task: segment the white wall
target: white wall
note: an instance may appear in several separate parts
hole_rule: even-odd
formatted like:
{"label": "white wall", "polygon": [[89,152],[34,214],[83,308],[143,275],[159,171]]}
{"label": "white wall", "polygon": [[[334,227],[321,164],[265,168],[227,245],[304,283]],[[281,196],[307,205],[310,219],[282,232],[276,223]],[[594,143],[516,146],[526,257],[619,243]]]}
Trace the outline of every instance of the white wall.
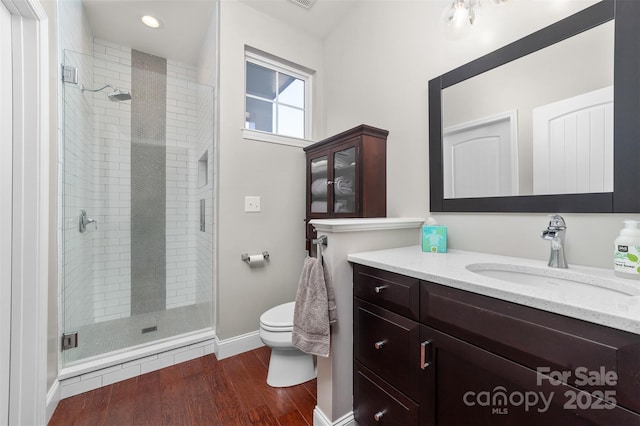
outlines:
{"label": "white wall", "polygon": [[58,245],[60,229],[58,219],[58,145],[58,97],[59,65],[57,60],[58,52],[57,27],[58,23],[57,2],[52,0],[43,0],[41,3],[47,15],[49,23],[48,29],[49,33],[49,55],[50,61],[49,74],[49,140],[50,144],[49,173],[49,210],[50,214],[49,227],[49,269],[47,319],[47,390],[53,385],[57,377],[58,355],[58,300],[58,283],[61,272],[58,263]]}
{"label": "white wall", "polygon": [[[414,1],[384,0],[363,2],[356,11],[342,21],[324,41],[325,101],[325,117],[327,135],[362,122],[389,130],[387,149],[388,172],[387,195],[389,216],[424,216],[428,211],[428,80],[593,4],[596,0],[564,0],[513,1],[498,6],[485,1],[474,33],[468,38],[456,41],[445,39],[438,20],[448,1]],[[449,248],[479,251],[547,260],[549,253],[549,244],[539,238],[539,233],[549,222],[545,214],[445,214],[434,215],[438,222],[449,227]],[[589,214],[564,214],[567,224],[566,256],[569,263],[612,268],[613,242],[624,218],[639,215]]]}
{"label": "white wall", "polygon": [[[218,265],[218,277],[217,336],[222,339],[258,330],[259,316],[270,307],[293,300],[304,257],[305,179],[305,154],[300,148],[242,139],[241,132],[244,122],[244,56],[245,44],[316,71],[316,94],[321,94],[322,45],[320,40],[272,19],[237,1],[229,0],[220,3],[220,8],[219,146]],[[241,253],[257,254],[267,249],[272,257],[264,267],[252,268],[240,259]],[[244,213],[244,195],[256,195],[261,197],[262,211],[258,213]],[[318,136],[320,120],[319,96],[315,96],[318,114],[314,116],[314,131]]]}

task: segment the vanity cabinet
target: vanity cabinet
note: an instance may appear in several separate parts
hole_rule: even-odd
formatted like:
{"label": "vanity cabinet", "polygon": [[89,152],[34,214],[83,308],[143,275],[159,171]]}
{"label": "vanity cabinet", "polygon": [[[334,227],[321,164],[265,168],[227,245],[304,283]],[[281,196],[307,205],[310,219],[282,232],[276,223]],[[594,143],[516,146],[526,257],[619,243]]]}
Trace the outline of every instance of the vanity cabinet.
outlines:
{"label": "vanity cabinet", "polygon": [[354,264],[354,414],[358,424],[486,425],[593,424],[640,425],[640,336],[635,334],[445,286],[361,265]]}
{"label": "vanity cabinet", "polygon": [[365,125],[361,125],[304,148],[306,154],[307,176],[306,198],[307,248],[314,233],[313,228],[307,223],[312,219],[386,217],[386,142],[388,131]]}

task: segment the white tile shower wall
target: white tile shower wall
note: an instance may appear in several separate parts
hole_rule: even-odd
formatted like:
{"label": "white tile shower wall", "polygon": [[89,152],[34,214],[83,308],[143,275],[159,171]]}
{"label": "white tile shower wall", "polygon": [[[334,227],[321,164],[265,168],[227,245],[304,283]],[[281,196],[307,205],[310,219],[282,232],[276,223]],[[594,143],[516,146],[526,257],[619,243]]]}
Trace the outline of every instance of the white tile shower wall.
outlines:
{"label": "white tile shower wall", "polygon": [[213,232],[214,228],[213,219],[213,189],[214,175],[213,125],[214,109],[213,89],[209,86],[199,85],[197,94],[198,108],[198,119],[197,126],[198,134],[196,148],[197,159],[207,156],[207,183],[196,190],[196,200],[205,199],[205,231],[197,233],[196,243],[197,247],[196,301],[211,301],[213,306],[213,269],[214,243]]}
{"label": "white tile shower wall", "polygon": [[[98,228],[94,242],[94,291],[95,321],[99,322],[130,316],[131,302],[131,222],[130,218],[131,200],[130,168],[131,120],[131,102],[110,102],[106,95],[111,89],[94,93],[94,115],[95,121],[94,140],[97,148],[93,159],[95,190],[94,218],[98,221]],[[96,86],[110,84],[124,91],[131,91],[131,49],[100,39],[94,39],[94,79]]]}
{"label": "white tile shower wall", "polygon": [[196,300],[210,300],[211,307],[215,306],[215,277],[214,273],[216,253],[216,241],[214,237],[215,224],[215,205],[214,184],[217,172],[217,154],[214,143],[215,134],[214,130],[215,104],[216,67],[217,33],[218,26],[215,15],[205,37],[198,62],[198,73],[197,80],[200,84],[198,91],[198,144],[195,151],[200,158],[205,152],[208,158],[207,183],[204,187],[198,189],[198,199],[206,199],[205,232],[199,232],[197,239],[197,279]]}
{"label": "white tile shower wall", "polygon": [[[167,237],[166,244],[167,286],[166,303],[167,309],[191,304],[204,299],[196,296],[197,268],[207,268],[201,281],[207,289],[200,292],[209,302],[211,297],[211,257],[212,223],[207,224],[209,229],[202,247],[208,253],[200,254],[202,262],[198,261],[196,236],[199,228],[199,201],[201,193],[197,187],[197,162],[206,144],[212,141],[212,130],[205,132],[206,142],[198,142],[200,135],[200,119],[206,117],[208,127],[212,127],[213,115],[206,112],[198,112],[199,107],[213,107],[212,96],[208,105],[199,105],[195,67],[168,60],[167,67],[166,198]],[[94,302],[96,310],[95,322],[130,316],[131,272],[131,245],[130,212],[131,204],[130,171],[131,164],[130,153],[130,102],[111,102],[106,99],[105,92],[94,95],[96,153],[94,157],[95,201],[95,216],[99,223],[94,245],[95,255]],[[131,90],[131,49],[107,41],[95,39],[95,85],[112,84],[123,90]],[[207,215],[212,218],[211,184],[208,188]]]}
{"label": "white tile shower wall", "polygon": [[196,68],[167,59],[166,168],[166,228],[167,232],[166,247],[167,285],[166,305],[168,309],[196,303],[196,234],[199,229],[199,204],[196,198],[197,178],[197,164],[198,158],[196,150],[198,135],[197,126],[198,116]]}

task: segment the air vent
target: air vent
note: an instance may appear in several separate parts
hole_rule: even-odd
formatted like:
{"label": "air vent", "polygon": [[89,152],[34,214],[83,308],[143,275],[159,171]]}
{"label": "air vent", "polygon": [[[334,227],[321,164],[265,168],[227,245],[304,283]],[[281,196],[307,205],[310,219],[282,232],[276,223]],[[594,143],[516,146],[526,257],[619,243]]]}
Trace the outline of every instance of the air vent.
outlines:
{"label": "air vent", "polygon": [[314,4],[317,1],[315,0],[289,0],[292,2],[306,9],[310,9]]}

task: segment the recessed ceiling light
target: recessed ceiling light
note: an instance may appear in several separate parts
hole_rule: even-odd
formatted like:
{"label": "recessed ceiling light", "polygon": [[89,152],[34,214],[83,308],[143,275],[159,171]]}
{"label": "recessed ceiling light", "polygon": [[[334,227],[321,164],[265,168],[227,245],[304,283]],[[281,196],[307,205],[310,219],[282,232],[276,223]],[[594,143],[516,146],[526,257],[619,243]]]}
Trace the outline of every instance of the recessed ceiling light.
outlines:
{"label": "recessed ceiling light", "polygon": [[146,25],[151,28],[158,28],[160,27],[160,23],[155,17],[148,15],[146,15],[141,18],[142,22]]}

